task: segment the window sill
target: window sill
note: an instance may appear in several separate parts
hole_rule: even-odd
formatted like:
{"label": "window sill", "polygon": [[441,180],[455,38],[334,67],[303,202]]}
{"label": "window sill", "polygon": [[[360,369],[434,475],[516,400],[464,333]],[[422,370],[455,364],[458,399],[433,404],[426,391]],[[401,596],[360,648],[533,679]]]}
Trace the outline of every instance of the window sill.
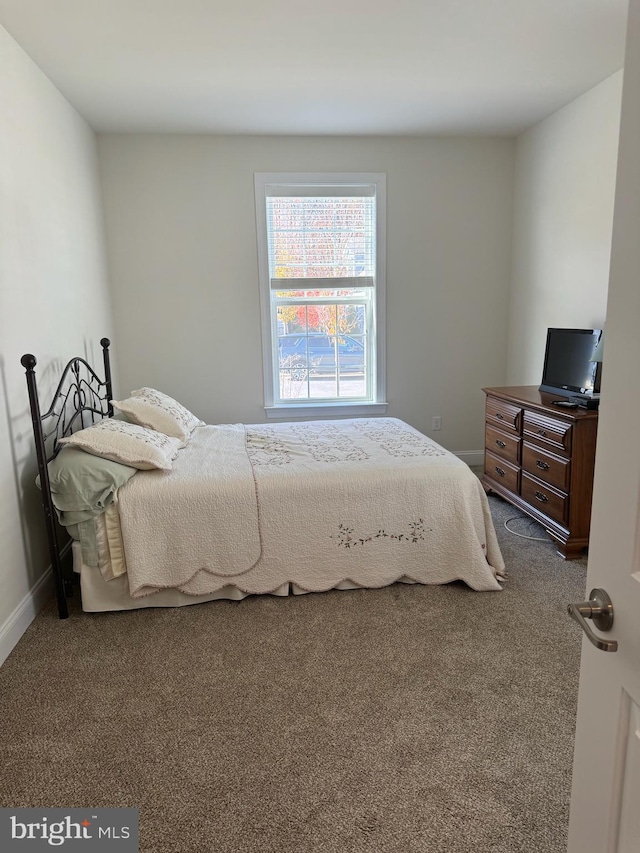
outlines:
{"label": "window sill", "polygon": [[265,412],[268,419],[311,418],[333,416],[345,416],[362,417],[370,415],[382,415],[386,413],[388,403],[350,403],[312,404],[302,404],[291,406],[265,406]]}

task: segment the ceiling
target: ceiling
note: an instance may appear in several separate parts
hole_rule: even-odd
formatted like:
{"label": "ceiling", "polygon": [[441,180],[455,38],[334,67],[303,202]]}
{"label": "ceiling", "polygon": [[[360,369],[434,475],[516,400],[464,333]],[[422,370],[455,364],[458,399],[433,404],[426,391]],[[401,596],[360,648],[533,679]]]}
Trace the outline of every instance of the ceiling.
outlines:
{"label": "ceiling", "polygon": [[277,0],[0,0],[0,22],[96,131],[339,135],[518,134],[622,68],[628,0]]}

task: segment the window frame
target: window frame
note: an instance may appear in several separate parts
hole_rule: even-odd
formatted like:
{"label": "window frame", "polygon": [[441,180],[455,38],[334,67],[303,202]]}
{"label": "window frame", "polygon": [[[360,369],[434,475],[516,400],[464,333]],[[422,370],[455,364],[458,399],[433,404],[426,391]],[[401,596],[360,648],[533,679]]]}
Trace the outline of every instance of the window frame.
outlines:
{"label": "window frame", "polygon": [[[386,412],[386,184],[386,173],[254,173],[261,316],[264,394],[264,408],[268,418],[382,414]],[[374,337],[373,351],[375,355],[371,400],[323,401],[316,402],[312,400],[278,402],[275,393],[277,354],[277,341],[273,334],[276,324],[272,312],[272,299],[269,269],[266,207],[267,189],[273,185],[287,187],[318,187],[318,195],[322,195],[322,187],[347,186],[351,188],[358,185],[374,188],[376,204],[376,257],[374,281],[373,314],[370,332]]]}

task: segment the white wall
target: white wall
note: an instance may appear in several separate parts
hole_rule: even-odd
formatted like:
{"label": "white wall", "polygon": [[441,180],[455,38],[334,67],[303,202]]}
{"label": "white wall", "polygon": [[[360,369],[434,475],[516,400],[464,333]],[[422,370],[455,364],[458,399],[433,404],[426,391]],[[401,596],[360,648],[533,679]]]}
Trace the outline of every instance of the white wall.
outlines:
{"label": "white wall", "polygon": [[28,622],[33,610],[30,596],[49,564],[43,518],[35,485],[36,465],[24,372],[19,357],[30,351],[38,358],[37,370],[42,388],[50,388],[56,371],[72,355],[101,352],[98,339],[113,332],[106,276],[95,139],[91,130],[4,29],[0,27],[0,102],[2,106],[0,142],[0,543],[0,661],[3,649],[11,647]]}
{"label": "white wall", "polygon": [[610,257],[622,87],[621,70],[517,139],[515,174],[513,243],[513,269],[510,304],[507,384],[540,384],[547,327],[602,328],[605,320]]}
{"label": "white wall", "polygon": [[505,383],[514,140],[492,139],[215,137],[177,135],[101,135],[99,141],[109,263],[112,281],[122,395],[143,384],[153,385],[176,397],[208,422],[264,422],[253,172],[306,171],[387,172],[387,375],[388,411],[430,434],[432,415],[442,415],[442,431],[433,436],[454,451],[480,450],[483,445],[483,385]]}

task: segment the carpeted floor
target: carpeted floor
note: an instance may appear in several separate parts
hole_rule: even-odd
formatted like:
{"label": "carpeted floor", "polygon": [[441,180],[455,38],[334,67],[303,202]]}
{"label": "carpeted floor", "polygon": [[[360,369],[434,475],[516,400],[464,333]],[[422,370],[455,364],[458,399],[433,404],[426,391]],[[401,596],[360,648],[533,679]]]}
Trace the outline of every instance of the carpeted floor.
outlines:
{"label": "carpeted floor", "polygon": [[[316,594],[285,599],[264,597],[175,609],[87,616],[74,603],[70,620],[58,622],[53,604],[39,615],[0,671],[0,714],[3,721],[0,806],[134,806],[140,808],[141,850],[165,853],[385,853],[565,853],[581,631],[566,615],[566,603],[585,595],[586,560],[563,562],[551,544],[516,538],[502,524],[519,513],[495,496],[490,503],[510,577],[503,592],[477,593],[458,583],[440,587],[397,585],[385,589]],[[523,518],[512,526],[523,531],[529,526]]]}

